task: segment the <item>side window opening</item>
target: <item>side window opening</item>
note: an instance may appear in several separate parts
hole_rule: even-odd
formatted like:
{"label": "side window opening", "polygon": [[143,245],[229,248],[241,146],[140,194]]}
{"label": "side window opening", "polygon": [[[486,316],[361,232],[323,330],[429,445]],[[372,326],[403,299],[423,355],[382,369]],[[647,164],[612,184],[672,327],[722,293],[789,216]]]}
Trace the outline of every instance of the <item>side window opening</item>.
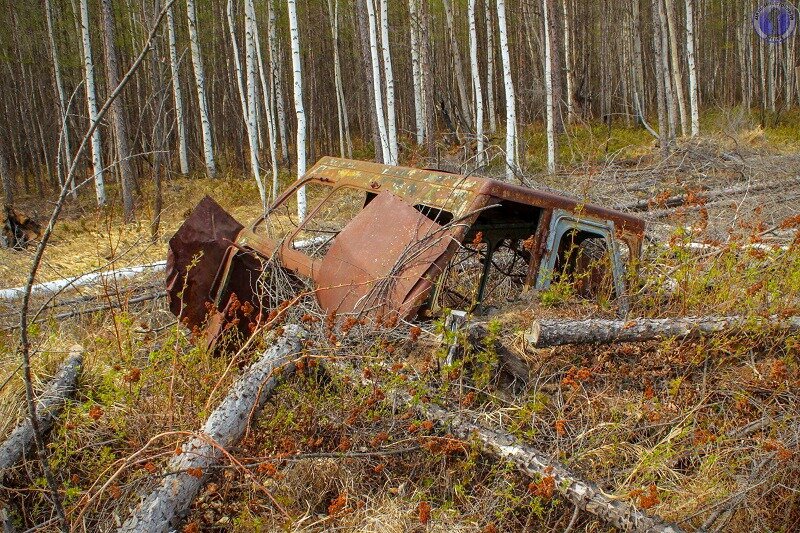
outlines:
{"label": "side window opening", "polygon": [[616,294],[612,259],[607,240],[603,236],[584,231],[570,231],[563,236],[559,245],[555,268],[553,272],[553,283],[569,283],[574,289],[576,294],[583,298],[591,298],[600,301],[608,301],[614,298]]}
{"label": "side window opening", "polygon": [[[265,223],[265,228],[268,236],[276,241],[280,241],[298,229],[300,225],[300,221],[297,214],[297,201],[296,194],[291,194],[281,203],[272,207],[267,216]],[[312,213],[316,207],[333,191],[332,186],[321,182],[311,181],[305,185],[307,207],[305,212]]]}
{"label": "side window opening", "polygon": [[336,189],[323,201],[315,211],[310,213],[297,232],[293,235],[291,245],[294,249],[301,250],[311,258],[323,258],[339,233],[363,208],[370,199],[366,191],[351,187],[344,186]]}
{"label": "side window opening", "polygon": [[443,226],[447,225],[454,219],[454,215],[450,212],[440,208],[423,204],[418,204],[413,206],[414,208],[431,220],[434,221]]}

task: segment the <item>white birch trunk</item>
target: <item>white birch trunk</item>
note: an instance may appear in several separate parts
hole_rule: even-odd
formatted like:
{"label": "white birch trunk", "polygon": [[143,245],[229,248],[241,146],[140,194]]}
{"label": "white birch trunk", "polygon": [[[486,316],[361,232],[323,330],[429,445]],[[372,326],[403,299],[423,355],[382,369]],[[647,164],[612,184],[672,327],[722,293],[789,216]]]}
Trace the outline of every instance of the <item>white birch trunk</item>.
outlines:
{"label": "white birch trunk", "polygon": [[680,68],[680,58],[678,52],[678,35],[679,33],[676,21],[673,0],[665,0],[666,13],[668,24],[668,30],[671,62],[672,68],[672,76],[674,91],[677,98],[678,110],[682,136],[686,136],[689,132],[689,127],[687,117],[686,106],[684,98],[684,88]]}
{"label": "white birch trunk", "polygon": [[254,0],[245,0],[245,34],[247,89],[247,125],[250,153],[251,171],[259,189],[263,209],[266,210],[267,204],[267,196],[261,175],[258,155],[258,135],[259,127],[257,117],[257,85],[256,76],[257,68],[255,37],[255,13]]}
{"label": "white birch trunk", "polygon": [[482,166],[485,160],[484,153],[484,122],[483,99],[478,58],[478,48],[476,20],[476,0],[469,0],[468,8],[470,43],[470,61],[472,73],[475,108],[477,148],[476,160],[477,166]]}
{"label": "white birch trunk", "polygon": [[267,0],[268,14],[268,35],[270,58],[271,73],[270,78],[272,87],[274,92],[278,131],[280,142],[282,158],[287,165],[289,161],[288,130],[285,117],[286,115],[286,108],[282,83],[283,78],[282,71],[282,62],[281,51],[277,35],[277,23],[275,11],[273,5],[273,0]]}
{"label": "white birch trunk", "polygon": [[450,0],[443,0],[446,17],[446,21],[450,38],[455,70],[457,86],[459,92],[461,108],[461,112],[468,128],[474,127],[473,119],[470,107],[462,57],[456,34],[452,4]]}
{"label": "white birch trunk", "polygon": [[245,92],[242,80],[242,71],[241,67],[240,54],[236,37],[233,10],[233,0],[227,0],[226,7],[226,15],[228,26],[229,36],[231,40],[233,55],[233,60],[238,94],[245,124],[247,124],[247,104]]}
{"label": "white birch trunk", "polygon": [[277,157],[277,145],[275,121],[274,88],[272,85],[267,83],[267,75],[270,71],[266,69],[262,54],[258,29],[258,25],[255,23],[253,28],[255,40],[258,65],[258,69],[262,92],[263,103],[267,121],[269,147],[271,160],[272,182],[271,200],[276,200],[279,186],[279,175]]}
{"label": "white birch trunk", "polygon": [[[71,164],[72,156],[67,118],[66,100],[61,72],[61,67],[60,63],[54,35],[52,15],[52,8],[50,0],[45,0],[45,6],[48,35],[50,45],[53,64],[55,85],[58,98],[60,119],[61,119],[61,137],[63,146],[65,170]],[[74,179],[70,179],[71,183],[66,185],[70,188],[73,199],[77,198],[77,194],[74,187]],[[59,181],[64,185],[61,176]]]}
{"label": "white birch trunk", "polygon": [[555,154],[554,111],[553,91],[552,54],[550,27],[548,7],[548,0],[543,0],[542,2],[544,25],[544,42],[545,59],[544,63],[545,79],[546,105],[547,135],[547,161],[549,174],[554,174],[556,165]]}
{"label": "white birch trunk", "polygon": [[685,0],[686,12],[686,38],[687,56],[689,80],[689,93],[691,120],[691,135],[696,137],[699,133],[699,114],[697,92],[698,94],[697,79],[697,72],[695,60],[694,25],[693,0]]}
{"label": "white birch trunk", "polygon": [[394,80],[389,39],[389,35],[390,27],[388,19],[388,0],[380,0],[381,39],[384,71],[384,79],[386,91],[387,133],[387,137],[390,159],[385,163],[391,165],[397,165],[399,160],[396,117]]}
{"label": "white birch trunk", "polygon": [[198,107],[200,115],[203,143],[204,156],[208,175],[212,178],[216,178],[217,172],[214,158],[211,131],[211,127],[209,119],[205,87],[205,77],[201,52],[199,44],[197,28],[197,19],[194,0],[186,0],[191,54],[198,98]]}
{"label": "white birch trunk", "polygon": [[487,48],[487,97],[489,120],[489,130],[490,134],[494,134],[496,130],[497,124],[495,108],[494,83],[495,59],[495,48],[494,29],[491,13],[491,4],[489,0],[484,0]]}
{"label": "white birch trunk", "polygon": [[374,102],[376,111],[379,134],[381,145],[382,161],[387,164],[391,164],[391,154],[389,146],[385,113],[384,113],[382,93],[382,79],[378,49],[378,45],[375,8],[372,0],[365,0],[367,8],[369,29],[371,65],[373,74]]}
{"label": "white birch trunk", "polygon": [[412,69],[413,87],[416,133],[416,141],[418,145],[423,145],[425,137],[425,127],[426,121],[422,77],[419,28],[419,15],[418,0],[408,0],[410,16],[410,38]]}
{"label": "white birch trunk", "polygon": [[328,6],[330,23],[333,43],[335,88],[337,104],[337,112],[340,154],[342,158],[351,156],[351,143],[349,131],[349,124],[344,96],[343,85],[341,71],[341,61],[339,51],[339,24],[338,20],[339,4],[339,0],[328,0]]}
{"label": "white birch trunk", "polygon": [[[303,102],[303,90],[298,23],[297,17],[296,0],[287,0],[288,7],[293,73],[293,86],[295,110],[297,122],[296,146],[297,154],[297,179],[302,179],[306,172],[306,119]],[[299,220],[304,220],[306,213],[306,189],[302,186],[297,192],[297,206]]]}
{"label": "white birch trunk", "polygon": [[664,83],[666,108],[667,108],[668,125],[669,131],[668,142],[671,146],[675,138],[677,121],[675,103],[670,73],[669,50],[669,32],[665,10],[662,0],[658,0],[659,6],[659,18],[661,30],[661,54],[662,64],[661,66]]}
{"label": "white birch trunk", "polygon": [[498,25],[505,92],[506,110],[506,177],[510,180],[514,178],[517,169],[516,146],[516,112],[514,87],[512,77],[512,71],[510,59],[505,8],[505,0],[496,0],[498,16]]}
{"label": "white birch trunk", "polygon": [[574,118],[574,103],[573,105],[574,79],[575,75],[572,62],[571,37],[571,30],[569,22],[569,14],[567,0],[562,0],[563,28],[564,55],[565,63],[566,86],[567,122],[571,124]]}
{"label": "white birch trunk", "polygon": [[[81,26],[86,92],[90,124],[96,123],[98,111],[97,106],[94,73],[94,67],[91,46],[88,4],[88,0],[80,0]],[[91,147],[95,188],[98,206],[106,206],[106,196],[104,182],[100,128],[96,127],[91,138]]]}
{"label": "white birch trunk", "polygon": [[180,172],[185,175],[189,173],[189,165],[187,143],[185,127],[182,94],[180,84],[180,77],[178,57],[175,32],[176,34],[172,5],[167,9],[167,22],[173,94],[176,116]]}

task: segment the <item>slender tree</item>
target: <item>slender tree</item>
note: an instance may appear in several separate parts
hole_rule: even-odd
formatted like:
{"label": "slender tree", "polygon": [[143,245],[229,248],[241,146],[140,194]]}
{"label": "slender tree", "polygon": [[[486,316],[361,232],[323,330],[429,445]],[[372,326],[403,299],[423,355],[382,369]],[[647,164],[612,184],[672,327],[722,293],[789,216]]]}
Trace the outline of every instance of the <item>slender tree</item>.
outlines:
{"label": "slender tree", "polygon": [[464,72],[465,70],[456,32],[453,9],[451,0],[443,0],[447,27],[450,38],[450,46],[454,64],[455,75],[459,94],[459,100],[462,117],[467,127],[472,128],[474,124],[470,107],[466,80]]}
{"label": "slender tree", "polygon": [[678,47],[679,32],[677,25],[673,0],[664,0],[665,4],[668,27],[670,54],[672,70],[672,83],[676,97],[678,106],[678,111],[682,135],[689,135],[689,128],[684,93],[684,87],[680,67],[680,59]]}
{"label": "slender tree", "polygon": [[191,54],[198,98],[198,110],[200,115],[205,163],[208,175],[212,178],[216,178],[217,172],[213,149],[211,127],[209,118],[206,94],[206,79],[199,42],[197,24],[197,18],[194,0],[186,0]]}
{"label": "slender tree", "polygon": [[397,165],[399,157],[398,150],[397,127],[395,103],[395,95],[394,76],[389,41],[390,26],[388,16],[388,0],[380,0],[381,41],[382,55],[384,71],[384,76],[386,100],[386,112],[387,116],[386,121],[389,158],[386,164]]}
{"label": "slender tree", "polygon": [[693,7],[693,0],[686,0],[686,42],[687,58],[689,78],[689,98],[691,114],[691,135],[696,137],[699,133],[698,87],[697,86],[697,72],[695,60],[694,12]]}
{"label": "slender tree", "polygon": [[[303,85],[301,65],[299,33],[296,4],[296,0],[287,0],[288,7],[293,73],[294,100],[297,125],[296,145],[297,155],[297,179],[302,179],[306,172],[306,119],[303,101]],[[306,192],[304,187],[297,190],[297,201],[298,217],[303,220],[306,214]]]}
{"label": "slender tree", "polygon": [[478,56],[478,45],[476,11],[476,0],[469,0],[468,7],[469,28],[470,42],[470,61],[473,83],[474,103],[475,107],[477,148],[476,161],[477,165],[482,166],[484,163],[484,111],[482,90]]}
{"label": "slender tree", "polygon": [[189,163],[183,105],[183,100],[180,82],[180,75],[179,64],[176,40],[176,32],[172,5],[170,5],[167,11],[167,23],[173,95],[173,99],[175,108],[175,118],[177,134],[180,173],[185,175],[189,173]]}
{"label": "slender tree", "polygon": [[261,48],[257,22],[253,27],[254,32],[258,64],[258,68],[264,111],[266,115],[269,147],[272,175],[272,184],[271,199],[273,200],[277,198],[279,186],[279,173],[277,155],[277,136],[275,110],[275,94],[273,84],[267,81],[272,69],[265,66]]}
{"label": "slender tree", "polygon": [[245,33],[247,86],[247,125],[251,167],[251,171],[259,189],[263,208],[266,210],[267,204],[267,197],[260,170],[258,147],[258,133],[259,129],[257,118],[258,95],[257,76],[258,67],[256,55],[255,28],[256,22],[254,0],[245,0]]}
{"label": "slender tree", "polygon": [[[80,0],[81,26],[85,79],[86,95],[90,124],[97,124],[97,104],[94,73],[94,64],[92,54],[90,31],[90,23],[88,7],[88,0]],[[102,160],[102,146],[100,128],[95,126],[91,139],[91,147],[96,197],[98,205],[102,207],[106,205],[106,196],[104,180],[104,172]]]}
{"label": "slender tree", "polygon": [[14,202],[14,184],[8,162],[3,148],[0,144],[0,179],[2,182],[4,197],[4,203],[11,206]]}
{"label": "slender tree", "polygon": [[567,122],[572,123],[574,119],[574,111],[573,98],[575,83],[575,76],[572,53],[572,48],[571,31],[568,4],[568,0],[562,0],[563,30],[564,58],[566,82],[566,95],[565,99],[567,108]]}
{"label": "slender tree", "polygon": [[424,87],[422,80],[421,52],[419,30],[420,26],[418,0],[408,0],[409,8],[410,45],[411,49],[412,73],[413,92],[414,100],[416,141],[418,145],[422,145],[424,141],[425,137],[426,122],[425,118]]}
{"label": "slender tree", "polygon": [[547,157],[548,172],[554,175],[556,168],[555,133],[554,125],[555,104],[553,90],[553,77],[552,72],[554,67],[552,54],[550,26],[549,20],[551,15],[550,11],[549,0],[543,0],[542,4],[544,24],[544,42],[545,58],[544,63],[545,79],[546,101]]}
{"label": "slender tree", "polygon": [[[113,125],[114,137],[118,158],[117,166],[120,173],[121,194],[122,196],[124,220],[129,223],[134,220],[134,203],[133,192],[135,180],[134,168],[131,162],[131,154],[127,128],[127,120],[122,100],[118,98],[113,103],[111,109],[111,120]],[[116,89],[119,82],[119,74],[115,35],[113,7],[110,0],[101,0],[104,25],[105,64],[107,88],[109,93]]]}
{"label": "slender tree", "polygon": [[380,61],[378,51],[378,43],[376,17],[374,0],[363,0],[366,1],[368,22],[371,66],[373,83],[375,113],[377,118],[377,123],[380,140],[382,157],[382,161],[387,164],[393,164],[392,154],[389,143],[389,138],[387,130],[386,118],[384,110],[382,92],[382,76],[380,66]]}
{"label": "slender tree", "polygon": [[495,107],[495,50],[494,25],[491,12],[491,4],[490,0],[484,0],[484,6],[486,34],[487,72],[486,76],[487,84],[487,103],[489,119],[489,130],[490,134],[494,134],[497,126]]}
{"label": "slender tree", "polygon": [[288,166],[290,157],[289,158],[288,127],[286,121],[286,107],[282,83],[283,77],[283,55],[277,33],[277,18],[273,3],[274,0],[267,0],[268,16],[268,35],[270,58],[271,74],[270,78],[275,98],[277,125],[280,142],[281,152],[284,164]]}
{"label": "slender tree", "polygon": [[505,0],[496,0],[498,19],[498,29],[500,44],[504,83],[506,107],[506,176],[509,180],[514,178],[517,168],[516,107],[508,40],[505,6]]}
{"label": "slender tree", "polygon": [[334,77],[337,107],[338,131],[339,136],[340,154],[341,157],[351,157],[352,153],[352,144],[350,136],[348,113],[345,101],[341,69],[341,61],[339,49],[339,0],[328,0],[328,7],[333,43],[334,69]]}

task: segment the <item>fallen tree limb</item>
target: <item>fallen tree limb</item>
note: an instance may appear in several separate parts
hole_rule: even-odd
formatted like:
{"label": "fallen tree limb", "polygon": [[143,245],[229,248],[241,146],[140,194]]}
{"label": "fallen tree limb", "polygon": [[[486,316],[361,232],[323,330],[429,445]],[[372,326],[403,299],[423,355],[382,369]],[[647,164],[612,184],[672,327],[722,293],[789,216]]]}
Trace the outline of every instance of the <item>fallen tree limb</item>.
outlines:
{"label": "fallen tree limb", "polygon": [[461,439],[476,439],[485,453],[514,463],[520,471],[535,478],[551,477],[555,488],[577,507],[602,519],[623,531],[674,533],[682,531],[678,526],[663,521],[660,517],[648,515],[635,507],[606,494],[594,484],[584,480],[556,461],[505,432],[486,428],[461,415],[446,410],[430,403],[419,405],[419,409],[429,418],[447,425],[455,436]]}
{"label": "fallen tree limb", "polygon": [[708,201],[720,198],[748,193],[760,192],[774,188],[792,186],[800,183],[800,176],[782,180],[770,181],[755,185],[749,183],[741,186],[720,189],[689,195],[685,194],[672,196],[660,201],[656,199],[652,198],[636,201],[616,206],[615,209],[634,212],[648,211],[655,207],[661,208],[663,210],[676,208],[685,205],[690,197],[694,200],[701,200]]}
{"label": "fallen tree limb", "polygon": [[[78,345],[74,345],[66,359],[39,398],[36,409],[39,421],[39,427],[42,432],[49,430],[57,418],[60,411],[67,400],[75,391],[77,379],[82,364],[83,348]],[[13,467],[22,459],[29,454],[34,444],[34,431],[29,419],[26,419],[14,429],[10,435],[0,446],[0,482],[4,479],[7,471]]]}
{"label": "fallen tree limb", "polygon": [[530,329],[525,335],[526,342],[533,348],[543,348],[555,346],[575,344],[609,344],[619,342],[642,342],[675,338],[690,339],[735,333],[747,328],[763,328],[773,331],[792,334],[800,332],[800,317],[791,317],[783,319],[778,317],[747,317],[743,316],[721,317],[694,317],[655,319],[611,320],[599,319],[573,320],[535,320]]}
{"label": "fallen tree limb", "polygon": [[285,328],[285,333],[236,381],[220,404],[209,417],[197,436],[182,446],[180,454],[172,458],[167,467],[167,473],[159,485],[146,496],[119,530],[126,532],[165,532],[174,530],[187,511],[203,484],[208,470],[223,457],[223,449],[228,450],[243,436],[252,416],[262,408],[281,378],[293,374],[295,367],[294,361],[302,349],[303,330],[297,326],[290,325]]}
{"label": "fallen tree limb", "polygon": [[[56,293],[67,288],[75,288],[99,284],[103,284],[135,277],[145,272],[162,272],[166,266],[166,260],[143,265],[88,273],[73,277],[36,284],[31,287],[30,292],[31,296],[43,293],[48,294]],[[0,290],[0,299],[15,299],[22,298],[25,293],[25,286]]]}
{"label": "fallen tree limb", "polygon": [[530,378],[530,366],[516,353],[499,339],[495,339],[491,346],[486,346],[486,340],[489,335],[488,324],[481,322],[468,322],[465,327],[467,339],[473,346],[481,347],[484,349],[492,349],[497,356],[500,364],[500,370],[507,372],[515,378],[527,383]]}

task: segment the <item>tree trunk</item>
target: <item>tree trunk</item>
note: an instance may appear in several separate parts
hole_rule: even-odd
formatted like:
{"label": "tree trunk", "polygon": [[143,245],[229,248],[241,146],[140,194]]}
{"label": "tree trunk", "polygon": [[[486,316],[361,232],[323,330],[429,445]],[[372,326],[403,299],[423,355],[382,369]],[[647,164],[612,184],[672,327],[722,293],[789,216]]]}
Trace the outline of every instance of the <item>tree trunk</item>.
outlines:
{"label": "tree trunk", "polygon": [[493,135],[496,131],[497,123],[495,108],[495,73],[495,49],[494,28],[491,10],[491,4],[490,0],[484,0],[486,35],[487,63],[487,97],[489,120],[489,133]]}
{"label": "tree trunk", "polygon": [[665,81],[663,71],[663,52],[661,35],[660,14],[660,0],[651,0],[652,15],[653,21],[653,41],[655,70],[655,78],[657,89],[657,103],[659,131],[658,129],[659,143],[662,151],[662,155],[667,156],[669,152],[669,145],[667,109],[665,86]]}
{"label": "tree trunk", "polygon": [[387,118],[386,124],[387,130],[387,137],[390,159],[386,163],[392,165],[397,165],[399,160],[397,132],[397,124],[395,104],[395,97],[394,76],[391,57],[389,39],[390,26],[388,18],[388,0],[380,0],[381,41],[382,55],[383,60]]}
{"label": "tree trunk", "polygon": [[13,205],[14,201],[14,185],[9,166],[5,153],[4,148],[0,145],[0,178],[2,182],[4,197],[4,203],[8,205]]}
{"label": "tree trunk", "polygon": [[328,0],[328,7],[333,43],[334,67],[334,76],[337,107],[337,113],[340,155],[342,158],[351,156],[352,148],[350,137],[347,110],[345,102],[341,70],[341,62],[339,50],[339,0]]}
{"label": "tree trunk", "polygon": [[272,175],[272,182],[271,201],[273,201],[278,197],[279,181],[279,173],[277,155],[277,146],[278,142],[277,137],[275,113],[275,94],[274,79],[270,78],[271,83],[267,83],[267,77],[272,70],[266,68],[262,54],[257,23],[255,23],[253,28],[255,37],[256,49],[258,63],[259,77],[261,85],[264,110],[267,118],[268,138],[270,154]]}
{"label": "tree trunk", "polygon": [[682,135],[686,137],[689,133],[689,127],[684,96],[684,89],[680,66],[680,58],[678,48],[678,40],[679,30],[676,23],[675,10],[673,0],[664,0],[665,2],[669,38],[673,85],[678,105],[678,110]]}
{"label": "tree trunk", "polygon": [[697,94],[698,90],[697,85],[697,71],[695,61],[695,49],[693,0],[686,0],[686,44],[689,79],[689,95],[691,115],[691,135],[696,137],[699,133],[699,120],[698,99]]}
{"label": "tree trunk", "polygon": [[516,107],[508,40],[505,7],[505,0],[496,0],[498,16],[498,30],[499,34],[505,93],[506,111],[506,178],[510,180],[514,179],[517,169]]}
{"label": "tree trunk", "polygon": [[574,119],[573,95],[575,84],[573,60],[571,52],[571,31],[569,21],[568,0],[562,0],[563,28],[564,58],[565,66],[566,86],[567,122],[571,124]]}
{"label": "tree trunk", "polygon": [[416,143],[421,146],[424,142],[426,125],[425,114],[425,103],[423,89],[420,42],[420,21],[418,3],[419,0],[408,0],[409,8],[410,41],[412,69],[412,75],[414,102],[416,134]]}
{"label": "tree trunk", "polygon": [[[60,121],[61,132],[60,137],[63,148],[64,160],[60,167],[64,169],[63,176],[65,176],[72,160],[72,152],[67,117],[66,100],[61,72],[61,66],[60,62],[54,34],[52,8],[50,0],[45,0],[45,7],[48,35],[53,65],[55,87],[58,100],[58,106]],[[77,196],[73,183],[75,181],[71,179],[72,183],[66,185],[72,190],[72,196],[74,200]],[[59,178],[63,186],[63,181],[61,177]],[[58,175],[62,175],[61,169]]]}
{"label": "tree trunk", "polygon": [[283,79],[282,57],[280,43],[277,37],[277,23],[276,16],[273,4],[273,0],[267,0],[268,14],[268,36],[270,56],[271,75],[270,77],[275,97],[275,101],[278,132],[280,140],[281,152],[284,163],[288,167],[290,159],[288,141],[288,128],[285,117],[286,115],[286,106],[284,97],[282,81]]}
{"label": "tree trunk", "polygon": [[[658,533],[678,533],[682,531],[679,527],[664,521],[659,516],[649,516],[635,507],[619,499],[610,497],[595,484],[583,479],[547,454],[541,452],[503,431],[490,429],[478,424],[468,415],[446,410],[430,402],[417,404],[418,409],[428,418],[439,422],[448,428],[455,436],[468,442],[477,441],[484,452],[497,458],[501,461],[514,463],[519,471],[535,480],[550,479],[555,489],[578,508],[604,520],[613,526],[623,531]],[[406,398],[406,403],[410,403],[411,398]]]}
{"label": "tree trunk", "polygon": [[258,68],[256,55],[255,28],[256,22],[254,0],[245,0],[245,32],[246,60],[247,90],[247,125],[251,167],[251,171],[259,189],[263,210],[266,211],[267,205],[267,196],[261,175],[258,148],[258,135],[259,127],[257,119],[258,107],[256,72]]}
{"label": "tree trunk", "polygon": [[437,124],[435,110],[434,94],[435,80],[433,73],[432,42],[432,36],[430,30],[430,19],[429,2],[423,1],[420,9],[421,19],[420,37],[422,45],[421,49],[423,92],[425,104],[425,112],[427,137],[426,141],[428,154],[429,158],[433,159],[437,154],[436,146]]}
{"label": "tree trunk", "polygon": [[171,5],[167,11],[167,22],[171,72],[172,80],[173,97],[176,115],[175,122],[176,120],[180,170],[181,174],[186,175],[189,173],[189,164],[182,95],[180,83],[180,75],[175,30],[175,24],[173,14],[173,8]]}
{"label": "tree trunk", "polygon": [[[134,169],[131,163],[131,155],[127,127],[127,119],[121,98],[116,98],[111,106],[110,111],[117,151],[124,219],[127,224],[134,221],[134,203],[133,192],[135,180]],[[114,16],[111,0],[101,0],[104,25],[105,63],[107,90],[108,94],[112,93],[119,83],[119,75],[117,53],[115,41]]]}
{"label": "tree trunk", "polygon": [[665,8],[662,0],[658,0],[659,6],[659,33],[661,41],[661,68],[663,80],[666,107],[668,123],[668,134],[667,141],[669,146],[672,146],[676,135],[677,119],[677,113],[670,71],[669,32]]}
{"label": "tree trunk", "polygon": [[[88,6],[88,0],[80,0],[81,24],[85,80],[85,86],[90,124],[96,124],[98,115],[95,85],[94,71],[90,35],[90,26]],[[95,188],[98,206],[102,207],[106,206],[106,196],[104,182],[104,172],[102,160],[102,148],[100,127],[96,127],[91,138],[91,147]]]}
{"label": "tree trunk", "polygon": [[211,127],[209,118],[206,94],[206,81],[201,52],[199,44],[197,25],[197,17],[195,7],[195,0],[186,0],[191,54],[198,98],[198,108],[200,116],[204,155],[208,176],[216,179],[217,173],[213,150]]}
{"label": "tree trunk", "polygon": [[632,0],[632,6],[631,27],[633,38],[633,62],[635,73],[634,93],[635,99],[635,105],[638,101],[638,111],[643,121],[646,121],[647,113],[647,108],[645,94],[644,68],[641,33],[642,33],[642,23],[640,15],[640,9],[639,0]]}
{"label": "tree trunk", "polygon": [[469,102],[467,86],[464,71],[463,61],[455,29],[453,10],[451,0],[443,0],[443,2],[446,18],[446,22],[451,43],[457,87],[460,99],[460,107],[463,120],[468,128],[474,128],[474,123]]}
{"label": "tree trunk", "polygon": [[[302,179],[306,172],[306,118],[303,101],[303,89],[298,22],[296,4],[296,0],[287,0],[289,15],[289,20],[293,73],[293,87],[295,111],[297,123],[296,143],[297,157],[297,179]],[[297,202],[298,216],[301,221],[305,219],[306,211],[306,195],[305,186],[297,190]]]}
{"label": "tree trunk", "polygon": [[531,347],[538,348],[576,344],[608,344],[620,342],[643,342],[655,340],[680,339],[693,339],[718,335],[728,335],[757,330],[793,334],[800,331],[800,317],[781,318],[777,317],[764,318],[739,316],[727,317],[695,317],[656,319],[610,320],[598,319],[576,320],[539,320],[534,322],[524,337]]}
{"label": "tree trunk", "polygon": [[[208,470],[223,458],[223,450],[229,450],[244,434],[253,417],[260,411],[275,389],[281,378],[291,375],[295,369],[294,362],[301,352],[303,333],[298,327],[289,325],[285,329],[285,333],[236,381],[220,404],[208,418],[196,437],[182,445],[180,454],[171,459],[160,484],[143,499],[118,531],[125,532],[166,532],[174,530],[208,477]],[[203,475],[194,476],[195,468]]]}
{"label": "tree trunk", "polygon": [[476,158],[476,166],[483,166],[485,160],[484,147],[484,124],[483,97],[481,83],[481,78],[479,66],[476,11],[476,0],[469,0],[468,8],[470,43],[470,61],[473,84],[475,111],[476,139],[477,139]]}
{"label": "tree trunk", "polygon": [[389,144],[389,140],[387,131],[386,118],[383,105],[382,86],[382,77],[378,52],[378,43],[376,17],[374,2],[379,0],[363,0],[366,2],[367,10],[371,66],[373,85],[374,102],[373,103],[377,120],[378,131],[380,140],[380,147],[382,155],[382,161],[386,164],[392,164],[392,156]]}
{"label": "tree trunk", "polygon": [[[36,407],[40,432],[46,432],[52,427],[68,398],[72,396],[76,389],[77,378],[81,368],[83,355],[83,347],[76,345],[71,348],[68,356],[40,396]],[[10,435],[0,446],[0,482],[2,482],[11,468],[30,453],[34,445],[34,430],[29,419],[26,419],[12,431]]]}
{"label": "tree trunk", "polygon": [[359,39],[358,38],[361,58],[361,66],[365,76],[365,83],[367,94],[367,103],[366,107],[369,115],[376,162],[383,162],[383,145],[380,134],[378,118],[374,104],[375,98],[375,83],[373,77],[370,42],[368,17],[366,7],[367,0],[355,0],[356,22]]}
{"label": "tree trunk", "polygon": [[544,63],[546,104],[547,156],[547,168],[550,175],[555,174],[556,166],[556,152],[554,122],[555,118],[555,104],[553,92],[553,67],[551,25],[550,20],[553,14],[549,11],[552,6],[550,5],[551,0],[542,0],[542,4],[544,24],[544,44],[545,56]]}

